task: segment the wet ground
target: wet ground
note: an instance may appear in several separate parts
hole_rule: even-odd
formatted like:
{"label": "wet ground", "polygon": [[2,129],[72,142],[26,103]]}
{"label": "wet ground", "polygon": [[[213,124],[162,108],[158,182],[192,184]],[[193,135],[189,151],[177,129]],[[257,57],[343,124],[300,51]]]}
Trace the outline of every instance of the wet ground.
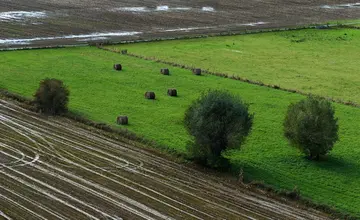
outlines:
{"label": "wet ground", "polygon": [[8,47],[12,45],[29,45],[33,46],[42,45],[77,44],[86,42],[110,40],[114,41],[144,39],[164,37],[172,37],[186,35],[194,35],[256,29],[284,27],[323,22],[340,19],[360,19],[360,8],[357,3],[346,0],[259,0],[253,1],[241,0],[237,1],[229,0],[200,0],[196,1],[184,0],[170,0],[160,1],[148,0],[144,1],[106,0],[99,1],[87,0],[74,0],[70,1],[56,0],[1,0],[0,5],[0,47]]}
{"label": "wet ground", "polygon": [[248,191],[238,186],[224,181],[218,177],[208,175],[185,166],[166,160],[141,149],[117,142],[79,127],[75,124],[65,119],[48,119],[27,111],[11,103],[0,100],[0,219],[124,219],[326,219],[326,215],[312,210],[304,210]]}

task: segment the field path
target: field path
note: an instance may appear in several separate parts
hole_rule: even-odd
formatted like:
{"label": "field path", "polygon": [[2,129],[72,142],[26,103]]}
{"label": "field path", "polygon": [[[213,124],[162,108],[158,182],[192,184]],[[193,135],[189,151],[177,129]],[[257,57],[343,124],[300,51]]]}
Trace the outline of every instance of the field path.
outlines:
{"label": "field path", "polygon": [[225,182],[219,178],[205,174],[159,157],[140,149],[117,142],[86,130],[63,119],[45,118],[21,108],[9,102],[0,101],[0,218],[9,219],[171,219],[327,219],[326,215],[312,210],[303,210],[247,191]]}

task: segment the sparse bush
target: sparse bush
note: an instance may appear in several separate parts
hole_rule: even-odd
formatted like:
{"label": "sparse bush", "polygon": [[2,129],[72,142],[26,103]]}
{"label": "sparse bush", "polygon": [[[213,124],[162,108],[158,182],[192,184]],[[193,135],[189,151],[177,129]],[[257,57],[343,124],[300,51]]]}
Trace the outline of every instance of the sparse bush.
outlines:
{"label": "sparse bush", "polygon": [[292,146],[296,147],[306,154],[309,158],[318,160],[320,156],[328,153],[333,147],[338,138],[338,120],[334,115],[334,110],[330,102],[322,98],[310,96],[308,98],[297,103],[291,104],[288,108],[284,123],[284,134]]}
{"label": "sparse bush", "polygon": [[295,186],[293,190],[289,192],[287,192],[287,197],[292,198],[290,199],[296,200],[300,199],[300,190]]}
{"label": "sparse bush", "polygon": [[34,102],[39,110],[44,113],[54,115],[56,115],[67,112],[67,105],[68,101],[69,91],[66,87],[61,80],[53,79],[46,78],[40,82],[40,85],[34,96]]}
{"label": "sparse bush", "polygon": [[188,148],[190,155],[196,162],[216,168],[226,168],[228,165],[228,161],[221,154],[227,149],[239,147],[251,130],[253,119],[253,115],[248,112],[248,105],[243,102],[240,98],[234,96],[227,92],[215,90],[207,93],[203,93],[200,98],[194,101],[190,106],[185,113],[184,123],[188,133],[194,137],[194,142],[188,145]]}

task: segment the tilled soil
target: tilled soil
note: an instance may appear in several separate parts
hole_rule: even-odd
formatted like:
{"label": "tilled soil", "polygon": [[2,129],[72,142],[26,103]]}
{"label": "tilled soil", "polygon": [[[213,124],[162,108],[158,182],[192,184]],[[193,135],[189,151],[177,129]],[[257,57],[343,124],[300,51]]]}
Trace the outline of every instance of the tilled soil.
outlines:
{"label": "tilled soil", "polygon": [[[144,39],[215,33],[251,29],[284,27],[323,22],[339,19],[356,19],[360,17],[360,7],[339,8],[321,7],[325,5],[329,6],[350,3],[346,0],[286,0],[257,0],[253,1],[243,0],[201,0],[197,1],[183,0],[172,0],[158,1],[148,0],[144,1],[106,0],[99,1],[87,0],[74,0],[70,1],[58,0],[1,0],[0,5],[0,12],[19,11],[33,11],[46,13],[47,17],[30,17],[22,19],[4,21],[0,20],[0,47],[7,47],[13,44],[18,45],[22,42],[1,42],[7,39],[30,39],[38,37],[46,38],[53,37],[67,36],[67,39],[60,38],[54,39],[40,39],[29,42],[33,46],[40,45],[77,44],[83,42],[95,40],[110,40],[115,41]],[[69,37],[75,35],[108,32],[142,32],[133,35],[105,37],[99,38],[85,38],[80,39]],[[163,6],[161,10],[157,10],[157,6]],[[206,7],[212,10],[202,10]],[[139,7],[144,7],[139,12]],[[265,22],[259,24],[256,22]]]}
{"label": "tilled soil", "polygon": [[46,118],[28,111],[8,102],[0,101],[0,218],[9,219],[166,219],[326,219],[327,216],[313,210],[304,210],[254,193],[229,183],[218,177],[207,175],[203,173],[167,160],[135,147],[126,145],[86,130],[67,120],[59,118]]}

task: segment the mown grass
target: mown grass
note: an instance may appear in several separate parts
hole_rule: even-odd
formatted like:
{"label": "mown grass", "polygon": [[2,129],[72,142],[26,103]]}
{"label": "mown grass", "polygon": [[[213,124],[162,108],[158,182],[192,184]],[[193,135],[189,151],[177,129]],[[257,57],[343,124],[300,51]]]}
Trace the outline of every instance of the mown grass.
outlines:
{"label": "mown grass", "polygon": [[214,37],[202,39],[179,40],[110,46],[108,48],[126,48],[131,53],[159,59],[206,69],[215,72],[220,72],[238,75],[248,79],[282,87],[339,99],[360,103],[360,86],[360,71],[358,67],[358,60],[360,48],[360,30],[348,29],[327,29],[323,30],[313,29],[302,30],[221,37]]}
{"label": "mown grass", "polygon": [[[326,204],[360,217],[360,171],[360,128],[360,109],[338,104],[334,104],[340,125],[340,140],[325,161],[317,162],[308,161],[295,149],[291,148],[283,136],[282,129],[282,124],[287,107],[291,103],[304,98],[304,96],[209,75],[201,76],[194,76],[187,70],[170,67],[171,76],[164,76],[159,73],[160,69],[168,66],[151,61],[147,61],[97,49],[88,48],[77,48],[1,52],[0,69],[1,86],[11,91],[29,97],[35,92],[40,80],[46,77],[51,77],[63,80],[71,91],[70,109],[83,114],[92,120],[105,122],[115,126],[115,118],[120,114],[128,115],[130,124],[125,128],[144,136],[179,152],[185,152],[186,143],[190,140],[182,124],[184,111],[191,102],[198,97],[201,92],[210,89],[225,89],[242,97],[246,102],[250,103],[250,110],[255,113],[255,118],[253,130],[242,149],[229,152],[227,156],[231,159],[235,167],[243,167],[246,179],[261,180],[276,187],[291,190],[296,186],[300,189],[302,195],[322,204]],[[156,92],[156,101],[144,99],[144,93],[149,90]],[[167,88],[177,88],[179,97],[170,97],[166,96]],[[124,70],[120,72],[113,71],[112,65],[119,62],[124,66]]]}

